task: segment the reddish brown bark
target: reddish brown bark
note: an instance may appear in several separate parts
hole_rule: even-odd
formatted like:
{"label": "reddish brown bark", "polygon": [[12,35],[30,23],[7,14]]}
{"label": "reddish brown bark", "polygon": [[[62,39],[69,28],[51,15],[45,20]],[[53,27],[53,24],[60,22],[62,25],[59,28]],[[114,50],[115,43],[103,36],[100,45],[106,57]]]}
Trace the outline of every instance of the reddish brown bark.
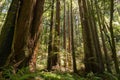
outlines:
{"label": "reddish brown bark", "polygon": [[[28,43],[28,38],[29,28],[30,28],[33,17],[33,13],[34,7],[36,3],[36,0],[23,0],[21,3],[20,10],[18,16],[17,22],[15,28],[14,37],[12,51],[11,57],[12,56],[11,60],[13,63],[11,64],[17,64],[17,65],[14,66],[16,67],[20,66],[24,66],[28,65],[28,59],[25,59],[29,57],[28,49],[27,45],[28,45],[27,41]],[[18,65],[17,63],[19,63],[19,65]]]}
{"label": "reddish brown bark", "polygon": [[13,62],[10,64],[14,65],[14,67],[18,68],[25,67],[29,65],[31,65],[33,69],[31,70],[34,71],[36,62],[37,46],[37,42],[38,44],[39,37],[41,30],[42,17],[44,4],[44,0],[23,0],[21,3],[20,11],[19,12],[17,21],[15,29],[14,38],[13,42],[12,53],[10,57],[10,61]]}
{"label": "reddish brown bark", "polygon": [[[42,17],[44,6],[44,0],[37,0],[36,3],[36,5],[34,9],[34,12],[32,24],[30,29],[30,33],[28,34],[30,34],[28,46],[29,52],[31,54],[29,54],[31,58],[30,61],[30,65],[31,63],[36,64],[36,59],[37,49],[37,47],[38,49],[37,44],[39,40],[40,33],[41,33],[42,26],[41,22],[42,24]],[[36,66],[36,65],[32,65],[33,67],[34,70]]]}

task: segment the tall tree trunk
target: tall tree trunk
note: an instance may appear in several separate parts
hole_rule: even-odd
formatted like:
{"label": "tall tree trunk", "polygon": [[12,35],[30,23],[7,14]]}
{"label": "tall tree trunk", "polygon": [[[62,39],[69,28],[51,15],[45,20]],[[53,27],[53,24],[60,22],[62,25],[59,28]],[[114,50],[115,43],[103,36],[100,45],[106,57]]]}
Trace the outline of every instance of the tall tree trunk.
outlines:
{"label": "tall tree trunk", "polygon": [[51,63],[52,59],[53,47],[53,20],[54,16],[53,18],[54,14],[54,0],[51,0],[51,6],[52,4],[51,10],[51,14],[50,27],[50,32],[49,37],[48,50],[48,56],[47,65],[47,69],[49,72],[52,68],[52,61]]}
{"label": "tall tree trunk", "polygon": [[14,65],[15,68],[19,68],[24,67],[30,65],[30,68],[32,65],[32,71],[34,71],[34,67],[36,60],[35,60],[37,44],[39,37],[41,29],[42,16],[43,12],[44,0],[36,0],[38,1],[34,0],[23,0],[21,3],[21,5],[19,13],[17,20],[17,23],[15,27],[14,37],[12,49],[12,52],[9,59],[11,60],[7,62],[9,62],[13,65]]}
{"label": "tall tree trunk", "polygon": [[95,73],[100,73],[104,71],[104,69],[103,65],[105,65],[99,60],[102,59],[101,55],[103,55],[99,52],[100,50],[101,52],[98,38],[96,26],[96,22],[92,20],[96,20],[95,19],[93,15],[90,15],[92,10],[90,9],[92,9],[90,5],[89,5],[90,3],[86,0],[78,0],[80,12],[81,20],[82,30],[84,45],[85,61],[85,68],[86,72],[91,72],[91,71]]}
{"label": "tall tree trunk", "polygon": [[8,12],[5,23],[4,23],[0,36],[0,67],[3,67],[5,64],[9,55],[10,55],[11,51],[12,42],[14,33],[14,29],[17,16],[17,14],[19,7],[19,0],[13,0],[8,11]]}
{"label": "tall tree trunk", "polygon": [[75,53],[74,42],[74,36],[73,23],[73,14],[72,7],[73,9],[72,4],[72,0],[71,1],[71,40],[72,50],[72,54],[73,66],[73,71],[76,72],[77,72],[76,63]]}
{"label": "tall tree trunk", "polygon": [[68,24],[68,51],[70,54],[71,50],[71,32],[70,19],[70,11],[69,2],[68,5],[68,14],[67,12],[68,16],[67,14]]}
{"label": "tall tree trunk", "polygon": [[[90,35],[90,31],[87,19],[87,11],[83,8],[82,3],[83,5],[83,1],[82,0],[78,0],[79,8],[81,23],[82,27],[82,31],[84,44],[84,48],[85,58],[84,59],[85,63],[83,64],[85,64],[85,68],[86,72],[94,71],[92,69],[93,66],[95,68],[94,64],[95,66],[95,64],[91,62],[95,62],[95,61],[94,57],[93,56],[93,52],[91,40]],[[84,0],[85,4],[86,4],[86,3]],[[90,58],[92,57],[93,57],[94,58]]]}
{"label": "tall tree trunk", "polygon": [[[97,28],[95,15],[93,15],[94,13],[94,7],[93,9],[94,5],[92,0],[91,1],[91,5],[89,1],[88,2],[89,9],[88,7],[89,11],[90,20],[89,18],[90,22],[91,20],[91,26],[92,38],[93,40],[91,41],[93,41],[96,55],[97,60],[96,58],[97,62],[98,70],[95,72],[101,72],[99,73],[104,72],[105,68],[104,70],[104,65],[102,55],[100,44],[98,35],[98,31]],[[90,6],[91,6],[91,7],[90,8]],[[92,15],[91,16],[91,14],[92,14]]]}
{"label": "tall tree trunk", "polygon": [[[18,15],[17,22],[15,28],[14,37],[13,41],[12,52],[10,56],[10,62],[12,62],[11,64],[15,66],[16,67],[20,67],[29,65],[28,64],[28,58],[27,61],[26,58],[30,57],[29,56],[28,47],[28,35],[30,27],[32,22],[33,14],[33,10],[36,3],[36,0],[23,0],[21,3],[20,10]],[[23,62],[25,61],[26,60],[26,61],[27,62]],[[22,66],[21,64],[22,62]]]}
{"label": "tall tree trunk", "polygon": [[72,65],[71,62],[72,64],[71,60],[72,62],[71,55],[71,28],[70,15],[70,4],[68,2],[68,11],[67,15],[68,25],[67,23],[68,27],[68,51],[67,58],[68,66],[70,69]]}
{"label": "tall tree trunk", "polygon": [[63,34],[64,32],[63,37],[63,43],[64,45],[63,46],[65,51],[64,58],[64,66],[66,70],[67,64],[67,59],[66,46],[66,28],[67,30],[66,25],[66,0],[64,0],[64,17],[63,30]]}
{"label": "tall tree trunk", "polygon": [[30,59],[29,60],[29,65],[31,69],[31,71],[35,71],[36,65],[36,58],[38,51],[38,45],[39,37],[41,33],[42,29],[42,17],[44,10],[44,1],[46,0],[37,0],[36,3],[36,5],[34,9],[34,13],[32,23],[31,25],[29,35],[30,33],[29,37],[30,35],[28,44],[29,56]]}
{"label": "tall tree trunk", "polygon": [[66,0],[64,0],[64,23],[63,27],[64,33],[63,40],[64,38],[63,42],[64,40],[64,48],[66,51]]}
{"label": "tall tree trunk", "polygon": [[54,43],[53,49],[52,62],[52,66],[57,66],[59,61],[59,56],[60,46],[59,48],[60,44],[59,45],[60,41],[60,0],[57,0],[56,3],[56,16],[55,29]]}
{"label": "tall tree trunk", "polygon": [[116,49],[114,37],[113,26],[112,24],[113,20],[114,6],[114,0],[111,0],[110,9],[110,25],[109,23],[110,27],[110,31],[111,39],[112,47],[111,45],[113,59],[115,66],[116,72],[119,73],[120,73],[119,64],[117,58]]}
{"label": "tall tree trunk", "polygon": [[105,57],[105,61],[107,69],[108,72],[112,73],[110,65],[110,62],[108,61],[110,61],[108,56],[108,52],[105,44],[105,41],[102,29],[102,24],[104,27],[104,19],[100,18],[101,17],[105,17],[101,15],[100,17],[101,10],[100,12],[98,6],[97,1],[95,1],[95,6],[97,13],[97,18],[99,26],[99,28],[101,36],[103,48],[104,53]]}

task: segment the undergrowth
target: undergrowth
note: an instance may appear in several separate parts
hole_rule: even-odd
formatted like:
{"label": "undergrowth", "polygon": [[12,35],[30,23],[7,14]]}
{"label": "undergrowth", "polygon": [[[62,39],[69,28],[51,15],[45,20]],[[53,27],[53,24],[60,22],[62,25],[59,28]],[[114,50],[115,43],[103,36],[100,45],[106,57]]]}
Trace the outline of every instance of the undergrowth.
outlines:
{"label": "undergrowth", "polygon": [[79,76],[78,74],[67,72],[55,71],[49,72],[41,71],[37,71],[33,73],[29,72],[29,69],[27,68],[23,68],[19,70],[15,73],[14,69],[11,67],[8,69],[4,69],[0,78],[0,80],[120,80],[120,79],[118,79],[119,76],[118,75],[114,75],[110,73],[106,72],[105,72],[102,74],[95,74],[91,72],[84,76]]}
{"label": "undergrowth", "polygon": [[0,80],[7,80],[5,79],[10,80],[30,80],[28,79],[33,78],[38,75],[36,74],[38,73],[33,73],[29,72],[29,68],[27,67],[28,68],[23,68],[19,70],[16,72],[15,71],[13,68],[14,67],[9,67],[11,68],[3,69],[2,76]]}

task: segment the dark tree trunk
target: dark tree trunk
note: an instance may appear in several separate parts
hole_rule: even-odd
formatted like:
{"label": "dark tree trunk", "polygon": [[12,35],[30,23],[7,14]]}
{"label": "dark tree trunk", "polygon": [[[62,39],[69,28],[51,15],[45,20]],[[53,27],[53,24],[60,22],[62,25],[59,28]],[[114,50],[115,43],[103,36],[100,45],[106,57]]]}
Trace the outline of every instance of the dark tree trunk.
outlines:
{"label": "dark tree trunk", "polygon": [[[86,4],[85,0],[84,2],[82,0],[78,0],[80,14],[82,27],[82,31],[84,44],[84,49],[85,57],[84,62],[85,60],[84,65],[85,63],[85,68],[86,72],[94,71],[93,68],[95,68],[95,64],[91,62],[95,62],[93,50],[91,40],[90,33],[90,29],[88,23],[87,18],[86,14],[87,16],[87,12],[85,8],[84,10],[82,4],[84,3],[84,6],[87,6],[85,4]],[[91,58],[92,57],[94,58]]]}
{"label": "dark tree trunk", "polygon": [[64,44],[64,48],[66,51],[66,0],[64,0],[64,22],[63,26],[64,34],[63,38]]}
{"label": "dark tree trunk", "polygon": [[72,0],[71,1],[71,41],[72,49],[72,53],[73,65],[73,70],[76,74],[77,70],[76,65],[76,59],[75,56],[76,58],[75,54],[74,41],[74,36],[73,23],[73,14],[72,7],[73,9],[72,4]]}
{"label": "dark tree trunk", "polygon": [[72,64],[71,60],[72,62],[71,55],[71,47],[72,49],[71,42],[71,26],[70,17],[71,19],[70,14],[70,4],[68,2],[68,7],[67,20],[68,30],[67,28],[68,35],[67,33],[68,37],[68,52],[67,56],[68,68],[71,68],[72,65],[71,62]]}
{"label": "dark tree trunk", "polygon": [[19,7],[19,0],[13,0],[8,11],[8,12],[5,23],[4,23],[0,36],[0,67],[3,67],[5,64],[9,55],[10,55],[11,51],[12,42],[14,33],[14,29],[17,16],[17,14]]}
{"label": "dark tree trunk", "polygon": [[[103,72],[102,68],[103,65],[102,64],[101,66],[102,62],[100,62],[100,57],[97,55],[100,55],[96,52],[100,51],[99,41],[98,38],[97,34],[96,30],[97,31],[95,27],[96,27],[96,25],[94,21],[91,19],[94,19],[94,16],[89,14],[91,13],[91,11],[90,13],[91,9],[87,1],[88,0],[85,0],[81,1],[83,0],[78,0],[80,12],[81,19],[82,29],[83,36],[84,46],[85,60],[84,59],[85,63],[85,68],[86,72],[91,72],[91,71],[95,73],[98,73]],[[95,39],[93,37],[94,35]],[[102,71],[100,71],[101,69]]]}
{"label": "dark tree trunk", "polygon": [[68,25],[67,23],[68,27],[68,52],[71,53],[71,31],[70,18],[70,11],[69,2],[68,4],[68,11],[67,15]]}
{"label": "dark tree trunk", "polygon": [[116,49],[114,37],[113,26],[112,24],[113,18],[114,13],[113,15],[114,11],[114,0],[111,0],[110,9],[110,25],[109,23],[110,27],[110,31],[111,39],[112,46],[111,47],[112,51],[112,55],[115,66],[116,72],[119,73],[120,73],[119,64],[117,58]]}
{"label": "dark tree trunk", "polygon": [[54,16],[53,18],[54,14],[54,0],[51,0],[51,6],[52,4],[51,10],[51,14],[50,27],[50,32],[49,37],[48,50],[48,56],[47,65],[47,69],[49,72],[52,68],[52,60],[53,46],[53,20]]}
{"label": "dark tree trunk", "polygon": [[52,66],[57,66],[59,61],[59,56],[60,46],[59,48],[60,44],[59,45],[60,41],[60,0],[57,0],[56,3],[56,16],[55,29],[55,33],[54,42],[53,49],[52,62]]}
{"label": "dark tree trunk", "polygon": [[[97,72],[101,73],[104,72],[105,68],[104,70],[104,65],[103,61],[102,54],[101,50],[100,45],[98,34],[98,32],[97,28],[95,15],[93,15],[94,13],[94,7],[93,9],[94,5],[92,0],[91,1],[91,5],[89,1],[88,2],[89,15],[90,17],[89,22],[91,22],[91,30],[92,34],[91,32],[92,38],[93,40],[91,41],[93,41],[96,55],[97,60],[96,58],[97,62],[97,68],[99,68],[95,70],[98,70],[95,72],[99,73]],[[90,8],[90,6],[91,6],[91,7]]]}
{"label": "dark tree trunk", "polygon": [[102,25],[104,28],[104,22],[105,20],[99,17],[103,17],[101,14],[100,16],[101,12],[99,10],[98,5],[96,0],[95,2],[95,6],[97,13],[97,21],[98,19],[99,28],[101,36],[103,48],[104,53],[105,57],[105,61],[107,69],[108,72],[112,73],[110,65],[110,61],[108,56],[108,52],[105,44],[105,40],[102,29]]}
{"label": "dark tree trunk", "polygon": [[66,50],[67,52],[66,39],[66,32],[67,34],[66,30],[67,32],[66,28],[67,30],[66,23],[66,0],[64,0],[64,17],[63,30],[63,47],[65,52],[64,57],[64,66],[66,70],[67,64],[67,55]]}
{"label": "dark tree trunk", "polygon": [[24,66],[28,66],[29,62],[28,64],[28,59],[27,59],[29,55],[28,50],[28,35],[29,31],[32,21],[33,17],[32,14],[33,16],[33,11],[35,3],[35,0],[34,1],[33,3],[33,0],[23,0],[21,3],[21,4],[18,16],[17,21],[15,28],[13,43],[11,56],[10,57],[10,62],[12,62],[11,65],[13,65],[18,68],[19,66],[19,68]]}
{"label": "dark tree trunk", "polygon": [[25,67],[30,65],[31,72],[32,70],[33,72],[35,67],[36,61],[36,54],[37,44],[39,37],[41,29],[42,16],[43,12],[44,0],[36,0],[38,1],[34,0],[23,0],[21,3],[21,5],[15,28],[13,44],[12,48],[12,52],[9,59],[10,65],[12,65],[16,68],[20,68]]}

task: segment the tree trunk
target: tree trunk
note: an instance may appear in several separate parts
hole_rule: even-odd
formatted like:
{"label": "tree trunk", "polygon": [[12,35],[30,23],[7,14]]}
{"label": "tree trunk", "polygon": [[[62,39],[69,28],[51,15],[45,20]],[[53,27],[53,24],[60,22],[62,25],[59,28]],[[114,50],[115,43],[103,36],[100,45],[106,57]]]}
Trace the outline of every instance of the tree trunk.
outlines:
{"label": "tree trunk", "polygon": [[[11,56],[10,57],[11,60],[9,60],[13,63],[10,63],[16,67],[20,67],[29,65],[28,64],[28,60],[25,59],[28,58],[29,55],[28,50],[28,43],[27,45],[28,41],[28,35],[29,31],[32,21],[33,15],[32,17],[33,13],[33,9],[35,4],[35,0],[34,1],[33,3],[33,0],[23,0],[21,3],[20,10],[18,15],[17,22],[15,28],[13,43]],[[23,61],[27,60],[26,61],[26,62]],[[21,64],[22,62],[22,66]]]}
{"label": "tree trunk", "polygon": [[29,37],[30,35],[29,39],[28,46],[30,61],[29,59],[29,66],[31,67],[31,71],[35,71],[36,65],[36,58],[38,51],[38,45],[39,37],[41,33],[42,29],[42,23],[41,25],[42,21],[42,17],[44,10],[44,1],[46,0],[37,0],[36,3],[36,5],[34,11],[33,20],[31,25],[29,35],[30,33]]}
{"label": "tree trunk", "polygon": [[17,16],[17,14],[19,7],[19,0],[13,0],[8,11],[8,12],[5,23],[4,23],[0,36],[0,67],[3,67],[5,64],[9,55],[10,55],[11,51],[12,42],[14,33],[14,29]]}
{"label": "tree trunk", "polygon": [[73,23],[73,16],[72,7],[73,9],[72,4],[72,0],[71,1],[71,40],[72,50],[72,54],[73,66],[73,70],[76,74],[77,70],[76,65],[76,59],[75,56],[76,58],[75,54],[74,43],[74,36]]}
{"label": "tree trunk", "polygon": [[53,49],[52,62],[52,66],[57,66],[59,62],[59,56],[60,46],[59,48],[60,44],[59,45],[60,41],[60,0],[57,0],[56,3],[56,16],[55,29],[55,33],[54,40]]}
{"label": "tree trunk", "polygon": [[64,43],[64,48],[66,51],[66,2],[65,4],[66,0],[64,0],[64,23],[63,27],[64,33],[63,39]]}
{"label": "tree trunk", "polygon": [[66,28],[67,30],[66,25],[66,0],[64,0],[64,18],[63,31],[64,35],[63,33],[63,44],[65,45],[63,45],[65,53],[64,54],[64,66],[66,70],[67,64],[67,59],[66,46]]}
{"label": "tree trunk", "polygon": [[87,0],[83,0],[82,2],[82,0],[78,0],[80,12],[81,21],[82,29],[83,39],[84,43],[84,47],[85,59],[84,58],[85,64],[85,68],[86,72],[91,72],[91,71],[95,73],[98,72],[99,66],[96,64],[99,64],[96,59],[96,54],[95,49],[94,45],[95,46],[93,43],[93,33],[91,31],[93,30],[91,28],[94,26],[92,25],[90,20],[91,20],[90,16],[91,17],[89,14],[89,11],[87,5],[88,7]]}
{"label": "tree trunk", "polygon": [[116,72],[119,73],[120,73],[119,64],[117,58],[116,49],[114,37],[113,27],[112,23],[113,19],[114,7],[114,0],[111,0],[110,11],[110,25],[109,23],[110,27],[110,31],[111,39],[112,46],[111,47],[112,51],[112,55],[115,66]]}
{"label": "tree trunk", "polygon": [[105,41],[102,29],[102,24],[104,27],[104,22],[105,20],[99,17],[101,17],[105,17],[101,15],[101,16],[100,15],[101,11],[99,11],[98,5],[96,0],[95,2],[95,6],[97,13],[97,18],[100,32],[102,41],[103,49],[105,57],[105,61],[107,69],[108,72],[112,73],[110,65],[110,62],[108,61],[110,61],[108,56],[108,52],[105,44]]}
{"label": "tree trunk", "polygon": [[[100,44],[98,34],[97,28],[95,15],[93,15],[95,10],[94,10],[93,6],[94,7],[93,1],[91,0],[91,5],[89,1],[88,2],[89,16],[90,16],[89,20],[91,23],[91,30],[92,34],[91,32],[92,38],[93,40],[91,41],[93,41],[96,55],[97,60],[96,58],[97,62],[97,68],[99,68],[95,70],[98,70],[95,72],[99,73],[103,73],[105,69],[104,70],[104,65],[102,55]],[[90,6],[91,6],[91,7],[90,8]]]}
{"label": "tree trunk", "polygon": [[49,37],[48,50],[48,56],[47,65],[47,69],[49,72],[52,68],[52,60],[53,46],[53,20],[54,16],[53,18],[54,14],[54,0],[51,0],[51,6],[52,4],[51,10],[51,14],[50,27],[50,32]]}
{"label": "tree trunk", "polygon": [[14,37],[12,49],[12,52],[9,59],[10,59],[10,63],[16,68],[20,68],[25,67],[29,65],[30,65],[31,71],[34,71],[35,66],[36,62],[35,57],[36,59],[37,42],[38,42],[41,29],[42,16],[43,12],[44,0],[36,0],[38,1],[34,0],[23,0],[21,3],[21,5],[19,13],[17,20],[17,23],[15,27]]}
{"label": "tree trunk", "polygon": [[70,4],[68,2],[68,11],[67,16],[68,22],[67,26],[68,24],[68,52],[67,56],[68,68],[71,68],[72,64],[70,63],[72,63],[72,59],[70,58],[72,58],[71,53],[71,46],[72,48],[71,43],[71,28],[70,15]]}
{"label": "tree trunk", "polygon": [[69,2],[68,4],[68,14],[67,12],[68,16],[67,15],[68,23],[68,52],[71,53],[71,32],[70,19],[70,11]]}

